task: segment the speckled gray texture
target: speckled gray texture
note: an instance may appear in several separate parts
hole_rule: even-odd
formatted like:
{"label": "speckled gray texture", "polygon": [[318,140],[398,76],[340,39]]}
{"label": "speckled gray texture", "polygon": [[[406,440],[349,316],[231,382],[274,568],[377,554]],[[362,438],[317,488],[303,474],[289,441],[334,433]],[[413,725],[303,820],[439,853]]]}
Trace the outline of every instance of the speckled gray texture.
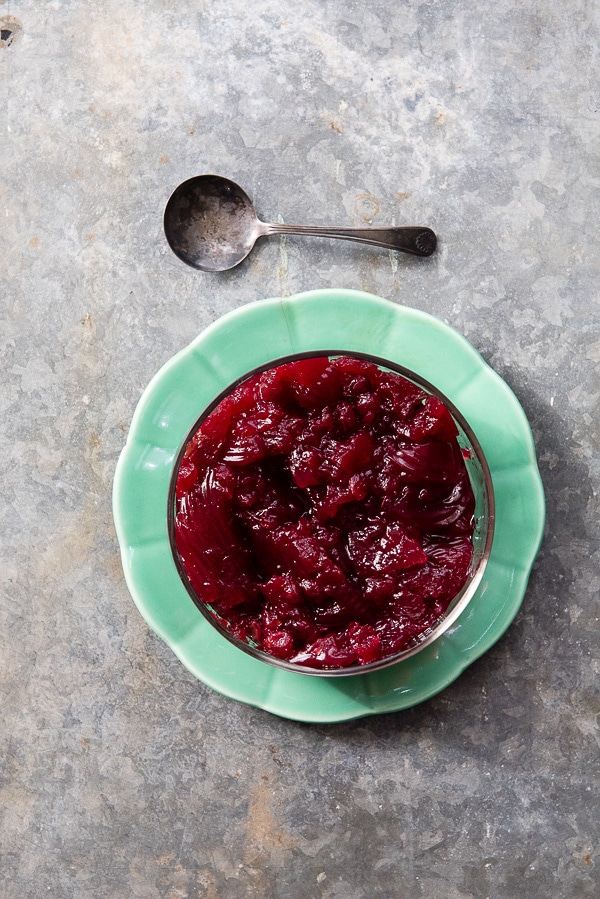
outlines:
{"label": "speckled gray texture", "polygon": [[[600,211],[599,13],[590,0],[519,2],[344,0],[193,0],[175,5],[158,0],[0,0],[0,223],[2,535],[1,568],[0,893],[2,897],[264,899],[445,899],[582,897],[599,895],[598,761],[600,389],[599,215]],[[438,315],[462,331],[518,394],[532,425],[548,502],[547,534],[520,614],[503,639],[444,693],[411,711],[327,727],[296,724],[223,698],[195,681],[139,616],[125,588],[111,514],[112,476],[138,397],[155,371],[217,316],[252,300],[323,286],[361,288]],[[319,224],[429,224],[440,234],[439,252],[429,260],[416,260],[354,245],[296,238],[264,240],[242,267],[219,277],[188,270],[168,250],[160,226],[164,202],[179,180],[212,170],[240,181],[267,220]]]}

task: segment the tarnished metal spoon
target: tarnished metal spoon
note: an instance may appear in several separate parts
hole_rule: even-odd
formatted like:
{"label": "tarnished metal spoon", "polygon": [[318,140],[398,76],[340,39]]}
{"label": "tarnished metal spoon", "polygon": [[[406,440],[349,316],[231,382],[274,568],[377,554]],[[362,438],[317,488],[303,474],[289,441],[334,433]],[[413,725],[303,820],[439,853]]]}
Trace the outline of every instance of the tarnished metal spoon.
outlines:
{"label": "tarnished metal spoon", "polygon": [[281,234],[289,234],[344,239],[404,252],[423,257],[431,255],[436,247],[436,235],[431,229],[423,227],[357,228],[336,228],[264,223],[258,219],[251,200],[239,186],[230,180],[216,175],[201,175],[192,178],[179,185],[168,200],[164,215],[164,231],[170,247],[179,258],[194,268],[208,272],[224,271],[234,267],[247,257],[259,237]]}

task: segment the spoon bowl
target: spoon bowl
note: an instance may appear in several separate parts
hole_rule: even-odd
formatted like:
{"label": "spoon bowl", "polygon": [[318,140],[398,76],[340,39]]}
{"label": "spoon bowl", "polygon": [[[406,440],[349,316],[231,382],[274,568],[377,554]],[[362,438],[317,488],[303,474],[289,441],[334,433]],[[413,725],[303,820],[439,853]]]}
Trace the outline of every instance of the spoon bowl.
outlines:
{"label": "spoon bowl", "polygon": [[430,256],[436,248],[436,235],[430,228],[418,227],[366,228],[336,228],[264,223],[259,220],[251,200],[241,187],[229,179],[215,175],[200,175],[187,180],[177,187],[167,202],[164,214],[164,231],[171,249],[185,263],[201,271],[210,272],[224,271],[233,268],[247,257],[259,237],[277,234],[294,234],[344,239],[405,252],[419,256]]}

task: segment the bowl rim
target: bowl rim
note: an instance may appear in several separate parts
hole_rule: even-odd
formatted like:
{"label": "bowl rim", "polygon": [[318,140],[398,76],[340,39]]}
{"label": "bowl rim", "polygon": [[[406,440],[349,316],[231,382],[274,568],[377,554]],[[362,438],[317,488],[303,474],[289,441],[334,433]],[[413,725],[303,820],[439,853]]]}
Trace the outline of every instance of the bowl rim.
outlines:
{"label": "bowl rim", "polygon": [[[440,638],[451,627],[473,599],[482,580],[492,549],[495,527],[495,494],[490,468],[480,443],[466,418],[453,402],[437,387],[412,369],[376,354],[338,348],[302,351],[283,355],[260,365],[237,377],[203,409],[188,432],[174,460],[167,495],[167,533],[172,558],[182,583],[195,606],[214,629],[237,648],[259,661],[279,669],[308,676],[334,678],[355,676],[379,671],[401,662],[419,653]],[[434,626],[425,630],[401,651],[363,665],[357,663],[341,668],[324,669],[295,664],[276,657],[235,637],[218,619],[196,592],[190,582],[179,555],[175,535],[176,482],[184,453],[189,442],[203,422],[227,395],[252,376],[290,362],[317,357],[341,357],[355,358],[371,362],[382,368],[397,373],[443,401],[474,451],[474,458],[483,476],[483,494],[485,522],[485,539],[475,569]]]}

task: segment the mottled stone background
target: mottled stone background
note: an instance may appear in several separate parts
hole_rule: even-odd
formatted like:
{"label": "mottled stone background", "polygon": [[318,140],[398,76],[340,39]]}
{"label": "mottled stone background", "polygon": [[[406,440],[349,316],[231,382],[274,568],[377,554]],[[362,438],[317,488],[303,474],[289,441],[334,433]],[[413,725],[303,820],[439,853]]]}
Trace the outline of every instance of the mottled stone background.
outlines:
{"label": "mottled stone background", "polygon": [[[0,224],[2,537],[1,564],[0,894],[4,897],[357,899],[590,897],[600,895],[598,800],[599,417],[600,359],[599,243],[600,193],[599,6],[590,0],[479,0],[227,0],[0,0]],[[358,287],[433,313],[460,329],[515,390],[532,424],[548,503],[547,533],[521,611],[504,638],[444,693],[413,710],[330,726],[300,725],[224,698],[194,680],[139,616],[124,585],[111,511],[112,476],[139,396],[156,370],[217,316],[254,299],[328,286]],[[349,244],[294,238],[265,240],[242,267],[218,277],[187,269],[169,251],[161,231],[164,202],[180,180],[208,170],[243,183],[266,219],[319,224],[429,223],[440,235],[439,253],[425,262]]]}

